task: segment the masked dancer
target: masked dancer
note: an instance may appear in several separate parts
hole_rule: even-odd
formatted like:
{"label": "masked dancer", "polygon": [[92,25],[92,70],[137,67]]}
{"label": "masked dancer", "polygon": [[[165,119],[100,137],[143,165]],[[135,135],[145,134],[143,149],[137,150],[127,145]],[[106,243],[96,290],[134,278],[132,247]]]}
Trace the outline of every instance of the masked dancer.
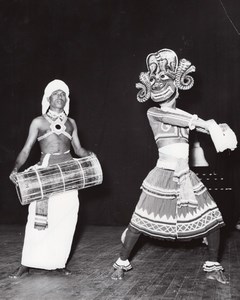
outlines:
{"label": "masked dancer", "polygon": [[158,150],[159,156],[157,163],[144,180],[141,187],[142,192],[127,229],[123,233],[121,239],[122,245],[119,257],[113,266],[115,270],[111,277],[116,280],[123,278],[124,272],[132,269],[129,256],[135,244],[142,233],[151,237],[173,241],[177,239],[183,241],[199,238],[207,237],[208,243],[209,259],[202,265],[208,279],[216,280],[224,284],[228,282],[223,272],[223,268],[218,260],[218,255],[220,239],[220,229],[224,224],[220,211],[207,189],[195,174],[189,168],[188,160],[189,152],[189,131],[195,129],[210,134],[217,151],[223,151],[227,149],[235,149],[237,144],[236,137],[234,133],[227,124],[218,124],[213,120],[204,121],[196,115],[188,113],[176,107],[179,90],[188,90],[194,85],[194,79],[188,74],[195,71],[195,67],[186,59],[179,60],[175,52],[169,49],[162,49],[157,52],[149,54],[146,59],[147,71],[141,73],[136,87],[140,89],[137,95],[137,101],[144,102],[151,99],[160,106],[152,107],[146,112]]}

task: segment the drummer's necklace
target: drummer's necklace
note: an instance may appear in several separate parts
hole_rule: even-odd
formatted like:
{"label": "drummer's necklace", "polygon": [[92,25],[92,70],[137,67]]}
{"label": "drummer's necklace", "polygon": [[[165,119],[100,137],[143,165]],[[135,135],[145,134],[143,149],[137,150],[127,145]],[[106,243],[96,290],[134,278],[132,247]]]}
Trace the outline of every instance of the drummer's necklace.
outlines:
{"label": "drummer's necklace", "polygon": [[[66,128],[65,123],[67,119],[67,117],[65,113],[63,112],[59,114],[59,113],[54,112],[51,110],[49,110],[46,115],[47,115],[49,121],[51,125],[50,126],[51,130],[58,135],[66,131]],[[55,119],[57,120],[52,120]]]}
{"label": "drummer's necklace", "polygon": [[49,109],[47,113],[47,114],[51,119],[55,119],[59,118],[60,120],[61,121],[65,123],[65,122],[67,118],[66,113],[65,115],[64,111],[60,113],[55,112]]}

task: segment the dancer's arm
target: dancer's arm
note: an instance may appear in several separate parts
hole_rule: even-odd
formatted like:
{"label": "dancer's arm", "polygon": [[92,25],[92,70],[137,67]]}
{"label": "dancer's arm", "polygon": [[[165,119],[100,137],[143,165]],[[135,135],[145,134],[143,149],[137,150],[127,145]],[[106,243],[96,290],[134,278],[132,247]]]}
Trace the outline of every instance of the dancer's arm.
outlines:
{"label": "dancer's arm", "polygon": [[154,122],[163,122],[163,123],[175,126],[184,127],[188,127],[191,129],[195,129],[202,132],[209,133],[208,129],[210,124],[214,121],[210,120],[206,121],[200,118],[196,115],[193,115],[179,109],[165,108],[160,109],[160,108],[153,107],[148,110],[147,114],[148,118],[152,120]]}

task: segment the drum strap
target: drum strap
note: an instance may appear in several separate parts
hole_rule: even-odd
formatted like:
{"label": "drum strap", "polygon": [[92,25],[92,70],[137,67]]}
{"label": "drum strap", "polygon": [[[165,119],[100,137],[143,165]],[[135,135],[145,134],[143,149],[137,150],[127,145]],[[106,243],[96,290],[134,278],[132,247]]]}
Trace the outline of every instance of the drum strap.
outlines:
{"label": "drum strap", "polygon": [[40,201],[38,201],[36,203],[36,208],[35,217],[34,228],[38,230],[43,230],[47,228],[48,226],[48,198]]}
{"label": "drum strap", "polygon": [[[36,206],[35,217],[34,228],[39,230],[43,230],[47,228],[48,224],[48,198],[44,198],[46,199],[40,201],[36,201]],[[50,154],[48,154],[50,153],[46,154],[41,165],[38,167],[47,167],[49,162]],[[41,193],[43,197],[43,193],[40,179],[38,174],[36,171],[36,174],[40,184],[41,192]]]}
{"label": "drum strap", "polygon": [[[48,226],[48,198],[46,197],[42,200],[36,201],[35,221],[34,226],[35,229],[42,230],[46,229]],[[39,164],[35,165],[36,168],[44,168],[48,166],[49,164],[49,160],[52,155],[57,155],[66,154],[70,152],[70,150],[68,150],[63,153],[52,153],[54,154],[49,153],[41,154],[44,155],[42,162],[39,166]],[[60,170],[62,177],[63,175],[61,169]],[[37,177],[39,176],[37,172],[36,173]],[[64,189],[65,191],[65,187],[64,185]]]}
{"label": "drum strap", "polygon": [[[37,201],[36,203],[35,220],[34,224],[34,228],[39,230],[43,230],[47,228],[48,224],[48,198],[45,199],[40,201]],[[39,167],[47,167],[49,163],[49,160],[51,155],[50,153],[46,153],[41,164],[42,165],[36,165]],[[36,171],[37,177],[39,177],[37,172]],[[40,186],[41,188],[41,184],[40,182]],[[41,191],[42,193],[42,190]],[[43,196],[43,193],[42,194]]]}

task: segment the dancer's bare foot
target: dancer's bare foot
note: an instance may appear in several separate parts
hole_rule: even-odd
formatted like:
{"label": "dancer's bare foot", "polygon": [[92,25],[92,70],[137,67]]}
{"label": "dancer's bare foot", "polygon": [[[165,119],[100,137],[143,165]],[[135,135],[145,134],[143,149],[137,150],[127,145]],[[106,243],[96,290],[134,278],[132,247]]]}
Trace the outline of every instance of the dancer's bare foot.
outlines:
{"label": "dancer's bare foot", "polygon": [[113,273],[111,276],[112,279],[115,280],[122,280],[124,276],[124,270],[121,268],[117,268]]}
{"label": "dancer's bare foot", "polygon": [[215,280],[223,284],[229,284],[229,282],[226,277],[223,273],[223,271],[222,270],[219,270],[215,271],[207,272],[207,276],[206,274],[207,279]]}
{"label": "dancer's bare foot", "polygon": [[14,271],[14,272],[9,275],[9,278],[16,279],[20,278],[20,277],[22,278],[27,275],[29,274],[29,268],[25,266],[21,265]]}

